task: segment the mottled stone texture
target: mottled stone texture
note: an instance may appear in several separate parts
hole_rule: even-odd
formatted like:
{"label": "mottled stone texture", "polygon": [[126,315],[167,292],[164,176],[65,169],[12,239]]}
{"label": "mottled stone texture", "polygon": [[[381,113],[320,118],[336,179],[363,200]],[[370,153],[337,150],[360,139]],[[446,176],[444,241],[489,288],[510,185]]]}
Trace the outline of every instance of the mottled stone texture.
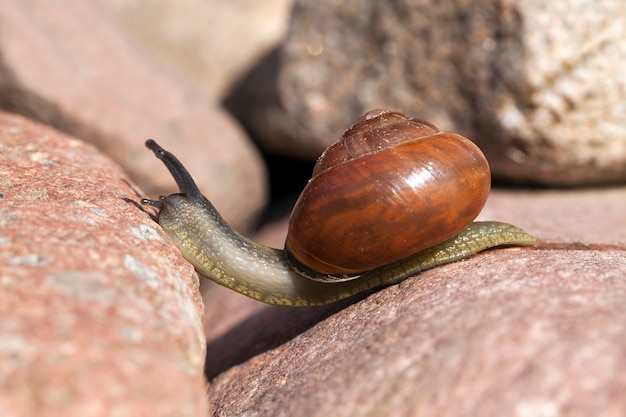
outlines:
{"label": "mottled stone texture", "polygon": [[201,324],[203,305],[199,295],[197,277],[149,216],[138,207],[139,192],[120,168],[92,147],[81,141],[15,115],[0,112],[0,415],[9,416],[206,416],[206,387],[202,372],[205,353],[205,340]]}
{"label": "mottled stone texture", "polygon": [[[542,248],[509,248],[485,252],[462,262],[440,267],[368,296],[363,296],[334,305],[305,309],[287,309],[261,305],[221,288],[214,288],[206,297],[205,324],[208,338],[206,371],[211,381],[210,402],[214,415],[250,414],[260,416],[410,416],[557,415],[580,416],[597,415],[618,416],[626,413],[626,401],[622,394],[626,387],[626,219],[626,187],[599,190],[559,191],[493,190],[479,219],[505,221],[517,224],[543,239]],[[259,233],[260,240],[280,248],[287,228],[285,218]]]}
{"label": "mottled stone texture", "polygon": [[[267,350],[213,380],[211,399],[214,415],[307,416],[412,416],[559,415],[578,416],[601,415],[619,416],[626,412],[626,401],[623,396],[626,385],[626,291],[624,251],[532,251],[515,249],[473,258],[423,275],[382,291],[333,315],[273,349]],[[270,309],[250,319],[240,330],[256,329],[259,337],[268,333],[262,326],[290,320],[291,312]],[[225,349],[227,344],[215,343],[210,348]]]}
{"label": "mottled stone texture", "polygon": [[261,65],[229,100],[230,105],[267,144],[283,151],[313,157],[336,138],[360,115],[371,108],[388,107],[428,120],[445,130],[456,131],[478,142],[488,156],[496,178],[512,181],[564,186],[622,182],[626,180],[626,77],[621,63],[626,61],[626,3],[615,0],[589,2],[573,0],[554,2],[509,0],[453,1],[392,0],[383,2],[343,1],[330,0],[313,2],[304,0],[295,2],[289,34],[282,46]]}
{"label": "mottled stone texture", "polygon": [[0,107],[29,116],[95,145],[118,162],[142,188],[145,192],[154,197],[173,192],[171,177],[157,160],[142,145],[146,139],[153,138],[167,148],[172,149],[193,173],[201,188],[223,212],[223,216],[240,228],[250,227],[266,200],[265,169],[256,150],[250,143],[238,124],[195,84],[166,66],[133,38],[99,3],[76,0],[62,0],[57,2],[8,0],[0,3]]}

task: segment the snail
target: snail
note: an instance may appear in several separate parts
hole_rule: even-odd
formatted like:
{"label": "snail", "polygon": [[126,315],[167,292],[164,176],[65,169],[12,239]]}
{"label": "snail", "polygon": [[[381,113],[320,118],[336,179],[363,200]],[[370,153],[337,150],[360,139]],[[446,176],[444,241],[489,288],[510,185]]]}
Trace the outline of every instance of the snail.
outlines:
{"label": "snail", "polygon": [[485,203],[490,190],[490,170],[484,155],[473,142],[455,133],[441,131],[430,123],[388,110],[373,110],[364,115],[321,155],[315,166],[312,177],[293,208],[284,250],[271,248],[252,241],[233,230],[199,190],[190,174],[175,156],[150,139],[145,144],[167,167],[181,192],[156,200],[142,199],[142,203],[158,208],[157,221],[200,275],[252,298],[270,304],[292,306],[309,306],[329,303],[372,289],[396,283],[429,268],[466,258],[480,251],[498,246],[534,246],[540,241],[518,227],[500,222],[473,222]]}

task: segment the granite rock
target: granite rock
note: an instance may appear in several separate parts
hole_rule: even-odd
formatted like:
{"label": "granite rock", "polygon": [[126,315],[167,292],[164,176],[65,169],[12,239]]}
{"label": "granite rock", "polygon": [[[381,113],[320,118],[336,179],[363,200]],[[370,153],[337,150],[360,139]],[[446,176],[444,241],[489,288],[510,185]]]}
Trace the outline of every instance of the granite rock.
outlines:
{"label": "granite rock", "polygon": [[623,98],[626,94],[626,79],[619,63],[626,59],[626,30],[622,23],[626,15],[626,4],[611,0],[596,2],[567,1],[563,2],[482,0],[478,2],[398,0],[384,2],[328,1],[295,1],[288,37],[273,54],[269,54],[228,99],[229,107],[270,147],[282,152],[314,158],[363,113],[373,108],[390,108],[430,121],[442,129],[456,131],[477,142],[487,155],[496,178],[508,181],[560,186],[572,186],[626,182],[626,109]]}
{"label": "granite rock", "polygon": [[85,142],[19,116],[0,111],[0,317],[0,409],[3,416],[206,416],[206,383],[202,373],[205,356],[205,340],[201,319],[203,308],[197,276],[153,220],[138,206],[139,190],[119,166]]}
{"label": "granite rock", "polygon": [[[214,415],[251,414],[259,416],[304,414],[314,416],[523,415],[622,415],[626,410],[626,403],[620,393],[626,388],[625,368],[626,358],[626,282],[626,187],[595,190],[518,190],[494,189],[478,220],[498,220],[517,224],[544,240],[539,248],[507,248],[488,251],[463,261],[430,270],[394,286],[328,306],[301,309],[266,306],[217,286],[205,296],[207,307],[204,318],[208,341],[206,371],[211,382],[210,403]],[[279,248],[287,228],[287,218],[267,226],[257,239]]]}

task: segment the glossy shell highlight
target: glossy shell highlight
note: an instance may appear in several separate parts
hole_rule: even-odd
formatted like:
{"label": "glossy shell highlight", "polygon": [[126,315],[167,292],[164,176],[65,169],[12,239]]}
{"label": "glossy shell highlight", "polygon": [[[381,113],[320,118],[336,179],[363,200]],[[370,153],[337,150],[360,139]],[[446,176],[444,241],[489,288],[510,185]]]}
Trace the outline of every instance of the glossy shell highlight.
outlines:
{"label": "glossy shell highlight", "polygon": [[285,247],[292,266],[303,274],[319,280],[346,279],[402,259],[451,237],[461,231],[478,215],[485,203],[490,189],[490,172],[486,158],[473,142],[455,133],[441,132],[432,124],[394,112],[376,110],[366,114],[347,130],[340,140],[325,151],[316,164],[313,176],[301,194],[292,213]]}

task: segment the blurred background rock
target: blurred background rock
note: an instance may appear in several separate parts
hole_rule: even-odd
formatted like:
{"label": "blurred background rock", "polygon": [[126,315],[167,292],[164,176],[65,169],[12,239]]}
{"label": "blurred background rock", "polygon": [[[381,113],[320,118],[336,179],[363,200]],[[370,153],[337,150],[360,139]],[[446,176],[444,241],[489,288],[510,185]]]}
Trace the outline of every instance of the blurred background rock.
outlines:
{"label": "blurred background rock", "polygon": [[242,231],[251,230],[267,204],[268,193],[296,193],[308,178],[314,159],[365,111],[386,106],[432,122],[444,130],[455,130],[478,143],[489,159],[496,183],[568,187],[623,183],[626,178],[626,76],[618,62],[626,62],[625,30],[617,16],[626,17],[626,5],[616,1],[588,2],[455,2],[391,1],[385,2],[264,0],[152,2],[104,0],[94,4],[69,0],[59,3],[6,1],[0,8],[4,36],[0,40],[0,107],[39,120],[94,144],[116,159],[149,195],[171,193],[171,180],[142,145],[149,136],[177,152],[223,215]]}
{"label": "blurred background rock", "polygon": [[362,113],[376,107],[389,107],[431,121],[444,130],[455,130],[475,140],[488,155],[496,179],[516,183],[567,186],[619,183],[626,180],[626,76],[618,62],[626,62],[626,32],[618,16],[626,17],[626,5],[616,1],[588,2],[456,2],[393,1],[383,2],[331,1],[238,1],[221,4],[188,0],[174,5],[161,1],[139,6],[130,1],[108,0],[128,24],[172,63],[181,68],[227,105],[255,138],[273,151],[313,159]]}
{"label": "blurred background rock", "polygon": [[215,0],[185,0],[174,2],[159,0],[148,2],[139,2],[128,0],[103,0],[103,3],[114,11],[130,30],[152,47],[159,56],[185,73],[203,87],[206,92],[216,99],[221,99],[232,87],[238,78],[255,66],[260,58],[279,44],[286,34],[293,0],[235,0],[226,2]]}

